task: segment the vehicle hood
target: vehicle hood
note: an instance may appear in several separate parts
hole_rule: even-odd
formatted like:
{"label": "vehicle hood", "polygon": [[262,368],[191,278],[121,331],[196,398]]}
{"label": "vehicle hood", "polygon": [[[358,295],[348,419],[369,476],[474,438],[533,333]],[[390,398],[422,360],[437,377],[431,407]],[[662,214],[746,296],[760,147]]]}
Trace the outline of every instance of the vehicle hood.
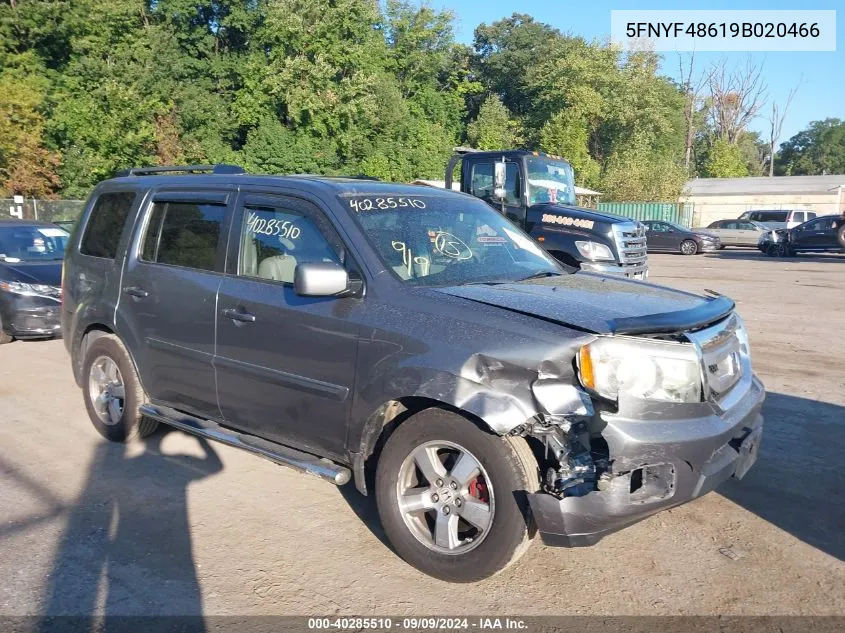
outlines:
{"label": "vehicle hood", "polygon": [[25,262],[13,263],[0,260],[0,279],[7,281],[15,281],[32,284],[41,284],[53,286],[61,286],[62,261]]}
{"label": "vehicle hood", "polygon": [[734,307],[733,301],[723,296],[708,298],[659,286],[581,272],[569,275],[518,282],[489,285],[466,285],[437,288],[433,291],[556,323],[575,329],[600,334],[634,334],[674,332],[705,326],[726,316]]}

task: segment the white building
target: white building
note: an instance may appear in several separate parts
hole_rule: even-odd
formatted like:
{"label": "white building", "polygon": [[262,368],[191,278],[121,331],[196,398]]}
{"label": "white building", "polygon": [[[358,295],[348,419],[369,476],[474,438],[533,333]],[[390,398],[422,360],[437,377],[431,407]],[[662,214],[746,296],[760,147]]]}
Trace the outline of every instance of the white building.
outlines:
{"label": "white building", "polygon": [[810,209],[821,215],[845,213],[845,174],[824,176],[801,176],[722,178],[699,178],[688,181],[680,201],[694,204],[693,226],[705,226],[716,220],[738,218],[744,211],[758,209]]}

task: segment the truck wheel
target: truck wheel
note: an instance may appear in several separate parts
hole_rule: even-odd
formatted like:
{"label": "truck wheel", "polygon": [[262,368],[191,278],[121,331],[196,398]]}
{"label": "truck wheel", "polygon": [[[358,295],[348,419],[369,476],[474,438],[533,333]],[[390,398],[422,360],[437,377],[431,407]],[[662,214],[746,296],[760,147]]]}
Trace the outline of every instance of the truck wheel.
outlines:
{"label": "truck wheel", "polygon": [[125,347],[115,335],[102,334],[88,346],[83,364],[83,395],[89,416],[96,430],[108,440],[116,442],[126,442],[136,437],[148,437],[158,428],[158,422],[142,416],[137,409],[147,400],[132,361]]}
{"label": "truck wheel", "polygon": [[698,251],[698,246],[694,240],[684,240],[680,246],[680,252],[684,255],[695,255]]}
{"label": "truck wheel", "polygon": [[839,228],[837,234],[837,240],[841,248],[845,248],[845,222]]}
{"label": "truck wheel", "polygon": [[387,536],[400,556],[426,574],[451,582],[473,582],[497,573],[516,560],[526,549],[533,531],[526,494],[539,488],[538,464],[523,438],[498,436],[484,431],[465,418],[442,409],[428,409],[414,415],[396,429],[387,442],[378,462],[375,487],[379,515]]}

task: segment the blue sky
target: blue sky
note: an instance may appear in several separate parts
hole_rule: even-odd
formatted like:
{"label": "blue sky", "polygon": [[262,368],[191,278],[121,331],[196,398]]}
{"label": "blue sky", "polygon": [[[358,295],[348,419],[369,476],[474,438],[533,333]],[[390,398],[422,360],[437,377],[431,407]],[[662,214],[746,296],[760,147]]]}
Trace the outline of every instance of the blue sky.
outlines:
{"label": "blue sky", "polygon": [[[824,0],[805,3],[780,0],[754,1],[701,0],[694,4],[679,5],[677,1],[642,0],[637,2],[596,0],[577,2],[570,0],[521,0],[517,2],[502,0],[430,0],[431,7],[451,9],[457,15],[456,34],[458,41],[471,44],[474,28],[482,22],[490,23],[516,12],[528,14],[563,31],[589,38],[603,38],[609,35],[611,9],[800,9],[837,9],[837,52],[757,53],[696,53],[696,64],[708,64],[723,57],[733,64],[743,64],[749,56],[764,64],[763,74],[768,87],[768,98],[784,104],[789,91],[801,80],[801,85],[793,100],[782,130],[781,142],[807,126],[810,121],[833,117],[845,119],[845,2]],[[678,58],[676,53],[664,53],[663,73],[676,78],[678,73]],[[764,115],[771,109],[769,104],[750,127],[768,134],[768,124]]]}

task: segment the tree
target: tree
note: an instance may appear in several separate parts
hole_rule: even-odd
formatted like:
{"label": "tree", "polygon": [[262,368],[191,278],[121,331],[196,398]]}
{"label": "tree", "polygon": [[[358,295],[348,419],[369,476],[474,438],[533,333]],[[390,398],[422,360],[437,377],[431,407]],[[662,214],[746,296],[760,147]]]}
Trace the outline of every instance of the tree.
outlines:
{"label": "tree", "polygon": [[845,121],[835,118],[829,118],[822,121],[813,121],[808,128],[798,133],[782,144],[780,151],[776,158],[776,167],[779,175],[806,175],[845,174]]}
{"label": "tree", "polygon": [[796,93],[800,84],[800,79],[799,84],[790,90],[785,103],[782,108],[774,101],[772,103],[772,109],[768,120],[770,126],[768,163],[769,169],[769,177],[774,176],[774,167],[776,146],[781,134],[782,126],[792,100]]}
{"label": "tree", "polygon": [[756,117],[764,102],[766,85],[762,78],[762,65],[756,65],[749,59],[744,67],[729,71],[725,61],[718,63],[709,77],[710,97],[711,105],[709,109],[712,127],[717,137],[730,143],[735,143],[750,121]]}
{"label": "tree", "polygon": [[487,150],[508,149],[518,147],[522,141],[518,125],[507,108],[497,96],[491,95],[485,100],[480,109],[477,118],[467,126],[467,142],[476,149]]}
{"label": "tree", "polygon": [[545,123],[540,132],[540,149],[545,152],[556,155],[562,155],[570,162],[575,172],[576,181],[580,184],[589,187],[599,186],[600,165],[590,156],[588,148],[589,134],[586,120],[565,110],[558,113]]}
{"label": "tree", "polygon": [[697,129],[700,123],[699,111],[704,87],[709,83],[713,71],[695,76],[695,52],[689,54],[689,60],[685,71],[684,59],[679,53],[679,69],[682,80],[681,89],[684,96],[684,108],[683,113],[685,126],[684,166],[689,172],[691,164],[693,148]]}
{"label": "tree", "polygon": [[723,138],[717,138],[710,148],[705,170],[706,177],[717,178],[739,177],[748,176],[748,168],[741,151],[738,146]]}
{"label": "tree", "polygon": [[681,162],[668,155],[656,154],[642,145],[635,144],[629,147],[622,149],[611,157],[602,176],[601,185],[606,200],[615,201],[656,201],[677,202],[683,191],[687,176],[686,170]]}

